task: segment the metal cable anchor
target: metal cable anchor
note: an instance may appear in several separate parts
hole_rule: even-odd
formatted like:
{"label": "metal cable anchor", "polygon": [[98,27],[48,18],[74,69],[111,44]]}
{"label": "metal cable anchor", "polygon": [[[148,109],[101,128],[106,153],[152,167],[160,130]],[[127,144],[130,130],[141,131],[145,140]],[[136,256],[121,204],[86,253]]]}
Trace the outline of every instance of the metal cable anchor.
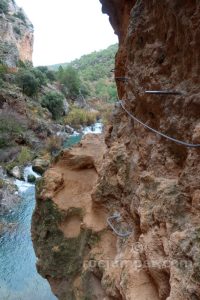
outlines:
{"label": "metal cable anchor", "polygon": [[114,220],[116,220],[118,222],[122,220],[120,213],[117,212],[115,213],[111,216],[107,218],[107,222],[108,224],[115,233],[117,235],[121,237],[126,237],[132,234],[132,231],[128,231],[124,233],[123,232],[119,232],[114,226],[111,221]]}
{"label": "metal cable anchor", "polygon": [[183,93],[179,91],[171,90],[165,90],[161,91],[155,90],[151,90],[147,91],[146,89],[145,93],[148,94],[153,94],[168,95],[182,95]]}
{"label": "metal cable anchor", "polygon": [[124,83],[128,82],[129,78],[128,80],[128,77],[115,77],[115,80],[124,82]]}

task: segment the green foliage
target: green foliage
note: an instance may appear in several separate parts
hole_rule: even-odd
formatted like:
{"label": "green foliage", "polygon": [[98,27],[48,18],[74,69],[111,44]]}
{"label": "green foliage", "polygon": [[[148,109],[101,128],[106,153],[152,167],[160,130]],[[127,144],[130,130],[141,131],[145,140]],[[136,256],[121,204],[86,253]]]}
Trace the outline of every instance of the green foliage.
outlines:
{"label": "green foliage", "polygon": [[20,152],[17,157],[17,161],[19,165],[24,165],[26,163],[31,161],[33,157],[33,155],[28,147],[22,147],[22,148]]}
{"label": "green foliage", "polygon": [[48,80],[47,79],[46,74],[45,74],[38,68],[33,68],[28,65],[28,63],[25,63],[21,61],[19,61],[18,64],[20,67],[18,74],[17,72],[16,80],[19,86],[20,87],[21,87],[23,93],[30,97],[36,95],[39,90],[41,87],[46,85]]}
{"label": "green foliage", "polygon": [[8,1],[6,0],[0,0],[0,13],[4,12],[2,13],[7,14],[8,12],[8,7],[9,9],[8,5]]}
{"label": "green foliage", "polygon": [[68,64],[57,65],[49,67],[52,70],[58,70],[58,78],[63,78],[65,72],[65,68],[73,68],[78,75],[76,76],[79,77],[79,89],[84,96],[97,97],[106,101],[111,102],[116,99],[117,92],[115,82],[111,70],[114,69],[115,62],[114,61],[118,46],[119,45],[115,44],[107,48],[107,49],[96,52],[96,51],[88,55],[85,55],[78,59]]}
{"label": "green foliage", "polygon": [[13,27],[15,34],[16,32],[19,36],[21,33],[21,32],[19,28],[20,27],[14,26],[14,29]]}
{"label": "green foliage", "polygon": [[21,69],[26,69],[30,70],[32,67],[32,62],[28,61],[25,61],[25,62],[21,60],[20,59],[17,63],[17,67]]}
{"label": "green foliage", "polygon": [[31,71],[33,75],[34,74],[35,77],[38,81],[38,85],[39,87],[43,86],[47,84],[47,78],[45,74],[37,67],[35,69],[34,67]]}
{"label": "green foliage", "polygon": [[10,145],[14,143],[15,139],[19,137],[23,132],[24,128],[24,125],[19,118],[15,113],[3,112],[1,112],[0,117],[0,148],[2,148]]}
{"label": "green foliage", "polygon": [[39,81],[31,71],[26,69],[24,70],[20,70],[18,74],[17,75],[17,82],[19,86],[22,90],[23,94],[25,94],[28,96],[33,96],[37,94],[39,86]]}
{"label": "green foliage", "polygon": [[0,63],[0,76],[1,82],[4,78],[5,73],[6,74],[8,70],[6,66],[5,65]]}
{"label": "green foliage", "polygon": [[20,19],[25,23],[26,23],[26,18],[22,9],[21,9],[15,14],[14,15],[14,16]]}
{"label": "green foliage", "polygon": [[66,116],[64,120],[65,124],[76,125],[90,125],[95,123],[97,119],[98,115],[98,113],[91,111],[87,111],[84,109],[78,108],[74,106],[72,106],[70,111],[68,115]]}
{"label": "green foliage", "polygon": [[48,67],[44,66],[40,66],[36,68],[41,71],[46,77],[50,82],[52,82],[56,80],[56,76],[55,71],[49,70]]}
{"label": "green foliage", "polygon": [[95,87],[95,93],[98,99],[99,98],[100,98],[107,102],[111,102],[117,98],[117,92],[115,84],[111,82],[108,83],[106,79],[100,79],[96,82]]}
{"label": "green foliage", "polygon": [[23,166],[28,163],[32,161],[33,157],[33,153],[31,151],[28,147],[22,147],[19,153],[15,159],[5,164],[5,167],[8,173],[10,171],[16,166]]}
{"label": "green foliage", "polygon": [[49,70],[46,72],[46,76],[50,82],[52,82],[56,81],[56,75],[54,71]]}
{"label": "green foliage", "polygon": [[64,69],[61,66],[58,71],[57,77],[60,82],[60,83],[64,85],[65,89],[66,96],[72,99],[76,98],[79,94],[80,92],[81,82],[78,73],[73,67],[70,66]]}
{"label": "green foliage", "polygon": [[58,93],[54,92],[50,92],[44,96],[43,97],[41,103],[42,107],[45,107],[51,112],[54,119],[57,119],[63,115],[64,107],[63,103],[64,97],[64,96]]}

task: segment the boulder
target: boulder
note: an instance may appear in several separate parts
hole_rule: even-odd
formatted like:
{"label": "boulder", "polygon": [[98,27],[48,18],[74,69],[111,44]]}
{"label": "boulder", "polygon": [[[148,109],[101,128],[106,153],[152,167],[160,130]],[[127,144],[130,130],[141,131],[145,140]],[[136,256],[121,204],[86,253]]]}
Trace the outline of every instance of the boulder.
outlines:
{"label": "boulder", "polygon": [[68,125],[65,126],[65,131],[69,134],[73,134],[74,130],[73,128]]}
{"label": "boulder", "polygon": [[39,159],[35,159],[33,162],[32,168],[34,172],[39,173],[41,175],[45,172],[49,165],[50,161],[48,160],[41,159],[37,158]]}
{"label": "boulder", "polygon": [[15,178],[20,180],[24,180],[22,172],[23,171],[19,168],[21,167],[15,166],[14,168],[9,171],[9,174]]}

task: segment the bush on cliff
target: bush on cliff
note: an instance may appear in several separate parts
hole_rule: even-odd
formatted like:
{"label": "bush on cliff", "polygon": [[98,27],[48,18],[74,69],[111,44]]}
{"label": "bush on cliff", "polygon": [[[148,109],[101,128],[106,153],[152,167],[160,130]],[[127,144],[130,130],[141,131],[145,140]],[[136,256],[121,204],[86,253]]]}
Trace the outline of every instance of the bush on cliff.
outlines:
{"label": "bush on cliff", "polygon": [[14,112],[2,111],[0,114],[0,148],[6,147],[12,145],[10,144],[14,144],[15,140],[22,134],[25,127],[25,125],[18,114]]}
{"label": "bush on cliff", "polygon": [[3,13],[5,14],[8,13],[8,1],[6,0],[1,0],[0,3],[0,13],[4,12]]}
{"label": "bush on cliff", "polygon": [[36,68],[41,71],[46,77],[50,82],[56,81],[56,75],[55,71],[49,70],[48,67],[44,66],[40,66]]}
{"label": "bush on cliff", "polygon": [[47,83],[47,79],[46,75],[42,72],[41,71],[39,68],[33,68],[30,70],[33,75],[34,75],[38,82],[38,87],[45,86]]}
{"label": "bush on cliff", "polygon": [[56,119],[60,118],[63,114],[64,110],[64,104],[63,99],[64,101],[64,96],[61,94],[54,92],[50,92],[43,96],[41,103],[42,107],[44,107],[48,109],[52,114],[53,118]]}
{"label": "bush on cliff", "polygon": [[39,81],[31,71],[27,70],[20,70],[18,74],[17,75],[17,82],[19,86],[22,90],[23,94],[25,94],[28,96],[33,96],[37,94],[39,86]]}
{"label": "bush on cliff", "polygon": [[1,81],[5,79],[5,74],[7,73],[8,69],[4,64],[0,63],[0,77]]}
{"label": "bush on cliff", "polygon": [[61,67],[60,67],[57,75],[59,82],[64,85],[65,89],[64,88],[65,93],[68,98],[74,99],[79,95],[80,91],[81,83],[78,73],[74,68],[70,67],[68,67],[64,69]]}

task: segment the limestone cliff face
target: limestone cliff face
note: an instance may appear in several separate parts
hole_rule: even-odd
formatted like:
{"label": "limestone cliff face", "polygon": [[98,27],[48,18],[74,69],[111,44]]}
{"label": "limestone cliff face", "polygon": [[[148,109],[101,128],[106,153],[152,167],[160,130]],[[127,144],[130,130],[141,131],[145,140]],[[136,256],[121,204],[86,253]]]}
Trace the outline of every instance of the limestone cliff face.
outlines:
{"label": "limestone cliff face", "polygon": [[22,9],[18,8],[14,1],[11,0],[7,1],[2,1],[7,4],[4,9],[0,9],[0,61],[6,65],[11,68],[16,67],[16,63],[20,60],[24,62],[27,61],[32,61],[33,43],[33,27]]}
{"label": "limestone cliff face", "polygon": [[[177,300],[200,299],[200,171],[200,149],[183,146],[163,138],[148,130],[130,118],[120,105],[116,105],[111,124],[106,133],[107,150],[103,157],[102,166],[98,171],[98,176],[88,191],[92,196],[92,207],[98,210],[102,224],[110,216],[117,212],[121,213],[121,220],[112,221],[118,231],[133,231],[129,236],[123,238],[114,233],[110,227],[104,225],[95,231],[97,235],[95,243],[87,242],[81,245],[81,261],[78,270],[72,275],[66,273],[65,265],[73,262],[69,255],[59,256],[56,246],[60,247],[50,230],[45,238],[37,225],[46,222],[48,228],[48,213],[40,209],[40,205],[45,206],[44,201],[38,200],[35,214],[43,217],[33,219],[33,239],[39,259],[40,273],[47,278],[55,291],[56,281],[59,287],[55,292],[60,300],[70,299],[163,300]],[[115,77],[128,77],[127,83],[117,81],[119,97],[128,111],[150,126],[174,138],[196,144],[200,142],[200,111],[199,90],[200,52],[199,48],[200,34],[200,5],[197,1],[177,0],[150,1],[140,0],[101,0],[103,11],[109,14],[111,23],[119,37],[119,50],[116,58]],[[38,241],[48,244],[48,240],[52,241],[50,254],[60,262],[63,268],[56,266],[54,258],[49,262],[44,256],[44,247]],[[181,92],[181,95],[146,95],[144,90],[175,90]],[[68,239],[75,226],[70,227],[59,220],[57,228],[62,227]],[[59,200],[74,206],[82,192],[78,187],[80,195],[70,200],[60,196]],[[70,182],[62,179],[65,184],[66,196],[71,187]],[[84,228],[90,229],[92,225],[83,221]],[[69,246],[74,240],[64,240]],[[51,194],[44,198],[53,198]],[[78,232],[76,237],[81,236]]]}

